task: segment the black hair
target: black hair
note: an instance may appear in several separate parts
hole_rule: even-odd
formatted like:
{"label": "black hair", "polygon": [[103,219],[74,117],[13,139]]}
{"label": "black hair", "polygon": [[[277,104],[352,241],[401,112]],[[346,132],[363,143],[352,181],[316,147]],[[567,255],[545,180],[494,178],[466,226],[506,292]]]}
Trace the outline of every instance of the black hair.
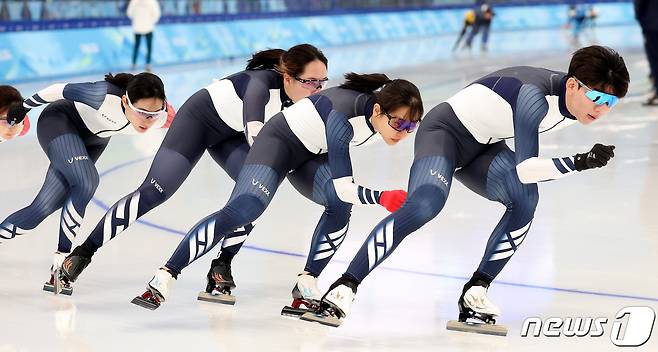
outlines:
{"label": "black hair", "polygon": [[409,107],[409,113],[408,117],[410,121],[420,121],[424,112],[421,95],[418,88],[412,82],[402,79],[397,79],[391,80],[387,75],[379,73],[369,74],[359,74],[352,72],[345,75],[346,81],[339,87],[349,89],[364,93],[372,93],[375,98],[375,103],[379,104],[384,111],[389,112],[402,107]]}
{"label": "black hair", "polygon": [[131,102],[135,103],[141,99],[148,98],[158,98],[164,101],[166,100],[164,85],[161,79],[157,75],[147,72],[143,72],[135,75],[128,73],[119,73],[115,75],[108,73],[105,77],[105,81],[115,85],[125,90]]}
{"label": "black hair", "polygon": [[246,66],[246,70],[274,69],[281,73],[286,73],[294,77],[300,76],[304,71],[307,64],[318,59],[327,67],[328,61],[324,54],[319,49],[312,45],[308,44],[299,44],[287,50],[279,49],[271,49],[258,52],[253,55]]}
{"label": "black hair", "polygon": [[615,96],[622,97],[626,95],[630,81],[630,77],[624,61],[623,57],[614,50],[608,47],[594,45],[579,49],[574,53],[569,66],[568,77],[574,77],[581,81],[590,88],[602,90],[611,90]]}
{"label": "black hair", "polygon": [[11,104],[16,103],[22,103],[23,99],[20,93],[17,89],[12,86],[6,85],[0,85],[0,109],[8,108]]}

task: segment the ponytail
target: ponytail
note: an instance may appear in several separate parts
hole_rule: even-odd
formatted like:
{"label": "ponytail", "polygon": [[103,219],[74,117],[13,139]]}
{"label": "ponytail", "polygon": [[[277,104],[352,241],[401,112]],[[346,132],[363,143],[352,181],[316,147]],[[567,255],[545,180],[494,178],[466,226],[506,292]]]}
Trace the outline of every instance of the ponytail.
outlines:
{"label": "ponytail", "polygon": [[328,60],[319,49],[309,44],[300,44],[290,48],[289,50],[277,49],[272,49],[256,52],[248,62],[246,69],[251,70],[273,69],[282,74],[285,73],[293,77],[297,77],[303,73],[307,64],[317,59],[327,67]]}
{"label": "ponytail", "polygon": [[279,67],[282,56],[287,52],[281,49],[270,49],[255,53],[252,57],[247,63],[246,70],[273,69]]}
{"label": "ponytail", "polygon": [[372,74],[359,74],[352,72],[345,75],[345,82],[339,87],[365,93],[372,93],[376,90],[382,87],[386,84],[392,82],[385,74],[378,73]]}
{"label": "ponytail", "polygon": [[115,75],[111,74],[113,73],[108,73],[107,75],[106,73],[104,80],[112,84],[125,90],[127,89],[128,83],[133,79],[134,75],[130,73],[119,73]]}

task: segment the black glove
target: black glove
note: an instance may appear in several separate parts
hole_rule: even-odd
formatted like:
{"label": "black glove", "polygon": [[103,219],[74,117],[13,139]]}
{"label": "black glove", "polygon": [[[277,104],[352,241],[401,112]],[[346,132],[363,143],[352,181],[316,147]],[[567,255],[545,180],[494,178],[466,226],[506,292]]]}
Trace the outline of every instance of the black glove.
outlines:
{"label": "black glove", "polygon": [[599,168],[605,166],[612,157],[614,157],[614,152],[615,146],[611,145],[609,146],[601,144],[595,144],[592,149],[588,153],[576,154],[574,157],[574,163],[577,171],[581,171],[594,168]]}
{"label": "black glove", "polygon": [[15,103],[11,104],[8,110],[7,115],[7,122],[11,125],[20,124],[25,118],[30,109],[25,108],[21,102],[19,103]]}

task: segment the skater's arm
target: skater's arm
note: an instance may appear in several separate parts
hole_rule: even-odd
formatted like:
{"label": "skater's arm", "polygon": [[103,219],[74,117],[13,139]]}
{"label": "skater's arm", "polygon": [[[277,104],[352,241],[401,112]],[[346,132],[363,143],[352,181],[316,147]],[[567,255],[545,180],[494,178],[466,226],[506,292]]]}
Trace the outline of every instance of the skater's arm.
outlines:
{"label": "skater's arm", "polygon": [[[327,118],[326,127],[326,133],[329,163],[333,179],[333,183],[338,197],[344,202],[359,205],[382,205],[389,209],[389,205],[399,207],[407,194],[403,191],[378,191],[359,185],[354,182],[349,148],[349,144],[353,137],[354,133],[352,126],[342,114],[332,109]],[[384,196],[382,203],[382,194],[390,193]],[[400,192],[405,193],[403,196]]]}
{"label": "skater's arm", "polygon": [[254,140],[264,125],[265,117],[265,108],[270,98],[270,94],[268,86],[263,82],[253,78],[249,80],[243,99],[243,121],[245,132],[245,136],[250,146],[253,144]]}
{"label": "skater's arm", "polygon": [[28,98],[24,100],[22,104],[14,104],[9,108],[7,121],[11,124],[20,123],[29,111],[34,108],[64,99],[82,103],[88,105],[97,110],[102,104],[107,93],[107,82],[103,81],[89,83],[74,83],[64,84],[60,83],[51,85]]}
{"label": "skater's arm", "polygon": [[520,181],[526,184],[554,180],[576,172],[573,157],[555,158],[538,158],[539,146],[539,125],[548,112],[549,106],[544,94],[536,87],[532,85],[522,85],[519,92],[513,118],[514,128],[515,153],[517,163],[516,170]]}

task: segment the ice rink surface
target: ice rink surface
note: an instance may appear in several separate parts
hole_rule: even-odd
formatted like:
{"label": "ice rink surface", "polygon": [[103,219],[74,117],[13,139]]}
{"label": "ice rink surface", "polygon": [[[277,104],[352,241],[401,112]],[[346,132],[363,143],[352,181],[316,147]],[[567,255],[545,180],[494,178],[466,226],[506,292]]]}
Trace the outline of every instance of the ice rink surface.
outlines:
{"label": "ice rink surface", "polygon": [[[170,300],[154,312],[129,304],[134,296],[140,294],[156,269],[168,259],[182,237],[200,218],[223,207],[234,185],[210,157],[204,157],[178,193],[99,251],[76,283],[73,296],[56,296],[42,291],[56,247],[59,213],[50,217],[31,234],[0,243],[0,352],[19,351],[442,351],[617,351],[610,338],[616,313],[626,306],[647,306],[658,312],[658,307],[658,201],[658,109],[639,106],[649,87],[639,31],[631,36],[620,36],[616,27],[598,29],[586,39],[617,48],[624,56],[632,78],[630,96],[601,121],[588,128],[578,125],[541,137],[540,151],[542,156],[566,156],[587,151],[597,142],[616,145],[616,156],[609,166],[540,185],[540,201],[529,237],[489,290],[490,298],[503,309],[498,323],[510,328],[507,338],[446,331],[446,321],[457,318],[457,301],[464,283],[478,265],[490,233],[504,211],[503,205],[484,200],[456,182],[443,213],[405,240],[403,245],[361,284],[351,314],[339,329],[280,317],[280,309],[290,302],[290,292],[297,274],[303,268],[312,233],[323,209],[302,197],[285,181],[234,263],[236,306],[226,306],[196,301],[197,293],[204,288],[211,254],[189,266],[180,276]],[[548,31],[493,33],[490,53],[449,53],[454,37],[436,37],[326,49],[333,85],[345,71],[382,72],[414,81],[421,88],[427,111],[471,81],[498,68],[515,65],[531,65],[566,71],[572,49],[566,42],[564,31]],[[102,180],[76,243],[81,243],[109,206],[141,184],[163,136],[162,132],[138,138],[116,136],[97,164]],[[41,185],[49,162],[38,145],[34,128],[27,137],[1,144],[0,218],[30,203]],[[413,154],[413,137],[393,148],[378,144],[352,151],[356,180],[377,189],[405,188]],[[176,107],[214,78],[242,69],[244,60],[166,67],[154,71],[163,77],[168,95]],[[523,321],[529,317],[604,317],[608,320],[602,337],[520,337]],[[374,225],[387,214],[382,207],[354,207],[347,239],[319,280],[325,290],[343,271]],[[18,85],[25,97],[52,82],[33,82]],[[644,346],[628,350],[658,351],[656,326],[652,337]],[[60,81],[100,80],[101,76],[64,78]]]}

